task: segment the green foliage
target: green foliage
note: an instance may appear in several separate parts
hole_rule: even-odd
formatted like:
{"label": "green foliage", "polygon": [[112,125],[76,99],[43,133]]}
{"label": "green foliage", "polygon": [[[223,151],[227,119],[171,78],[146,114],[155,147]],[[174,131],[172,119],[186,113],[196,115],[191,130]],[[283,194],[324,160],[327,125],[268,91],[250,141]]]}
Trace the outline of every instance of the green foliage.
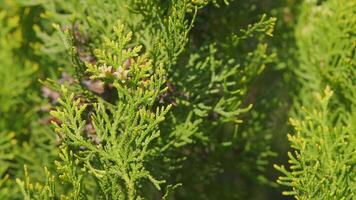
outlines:
{"label": "green foliage", "polygon": [[[1,116],[1,124],[2,130],[12,130],[22,126],[15,123],[20,123],[22,122],[9,123],[10,119],[13,115],[27,113],[26,109],[19,110],[26,102],[26,96],[25,92],[33,81],[33,77],[32,76],[36,70],[36,65],[28,61],[17,60],[12,57],[16,57],[16,50],[21,46],[21,30],[16,27],[19,25],[19,17],[11,17],[7,12],[3,11],[0,14],[0,20],[1,26],[6,28],[0,30],[1,37],[0,44],[1,52],[0,58],[2,60],[2,66],[0,70],[0,77],[2,81],[0,88],[1,92],[0,96]],[[12,73],[12,77],[8,75]]]}
{"label": "green foliage", "polygon": [[[354,51],[355,47],[355,35],[354,30],[356,26],[356,18],[355,13],[356,3],[352,1],[328,1],[318,6],[316,1],[312,1],[304,3],[300,19],[300,23],[296,32],[297,43],[300,50],[300,67],[295,70],[304,88],[302,92],[313,91],[322,91],[328,85],[336,91],[335,99],[342,105],[355,105],[355,89],[356,81],[351,77],[355,77],[355,55]],[[348,110],[351,108],[345,108]]]}
{"label": "green foliage", "polygon": [[[290,191],[283,194],[293,195],[298,199],[353,199],[355,195],[355,173],[354,164],[356,148],[355,129],[355,101],[356,83],[354,78],[356,73],[355,56],[355,36],[354,31],[356,27],[355,2],[351,1],[336,1],[330,0],[320,4],[315,1],[307,1],[302,5],[299,25],[296,30],[296,37],[300,59],[300,66],[294,70],[300,85],[300,94],[296,96],[291,123],[295,130],[293,135],[288,135],[294,152],[288,154],[290,166],[289,171],[282,166],[276,166],[286,177],[279,177],[279,183],[290,187]],[[326,94],[314,96],[315,92],[320,94],[324,87]]]}
{"label": "green foliage", "polygon": [[54,147],[54,135],[47,125],[41,124],[40,115],[40,108],[42,104],[37,91],[39,85],[35,83],[39,68],[37,64],[31,61],[29,57],[25,57],[26,52],[22,48],[27,44],[23,38],[24,28],[19,16],[1,9],[0,14],[0,23],[2,28],[0,31],[0,59],[2,60],[0,68],[0,78],[2,82],[0,89],[0,131],[1,137],[0,164],[1,168],[0,172],[1,182],[0,187],[1,199],[19,198],[18,189],[13,181],[13,177],[23,177],[22,169],[24,164],[28,164],[33,177],[37,180],[41,180],[43,164],[53,159]]}
{"label": "green foliage", "polygon": [[[163,121],[169,107],[154,107],[154,101],[162,91],[161,86],[163,82],[163,69],[160,67],[150,73],[152,69],[151,63],[143,56],[138,56],[139,47],[125,50],[126,45],[130,40],[131,34],[124,35],[123,26],[119,24],[113,28],[118,38],[116,42],[104,37],[105,50],[95,50],[98,60],[96,65],[87,64],[87,72],[91,74],[90,78],[95,79],[99,78],[113,85],[118,94],[117,99],[114,105],[106,105],[100,98],[93,106],[91,120],[100,144],[93,144],[83,137],[85,121],[81,119],[87,105],[80,106],[80,98],[73,103],[73,94],[68,98],[60,102],[65,109],[53,113],[52,115],[61,121],[62,125],[57,125],[57,131],[62,139],[63,144],[77,148],[81,147],[87,149],[80,152],[77,158],[79,162],[83,163],[85,169],[96,178],[100,191],[105,191],[101,196],[107,199],[135,199],[139,197],[138,190],[138,185],[141,179],[149,179],[160,190],[160,181],[156,180],[144,166],[148,156],[151,154],[150,145],[159,135],[158,124]],[[130,59],[130,66],[126,73],[122,67],[126,59]],[[69,96],[64,88],[63,96]],[[68,179],[72,179],[72,175],[67,173]],[[111,186],[114,182],[118,186]],[[62,164],[61,168],[66,167]]]}
{"label": "green foliage", "polygon": [[285,195],[293,195],[298,199],[352,199],[355,195],[356,184],[355,184],[354,155],[356,150],[355,146],[356,142],[354,125],[355,115],[349,114],[345,114],[346,119],[334,118],[335,117],[330,108],[329,102],[333,92],[327,87],[323,96],[319,94],[315,97],[320,106],[312,110],[305,109],[305,117],[301,120],[295,119],[291,119],[291,124],[294,126],[295,134],[288,136],[291,143],[292,148],[295,149],[294,153],[288,153],[291,172],[287,171],[284,167],[275,167],[279,170],[284,173],[285,177],[279,177],[279,183],[287,186],[292,187],[292,191],[284,192]]}
{"label": "green foliage", "polygon": [[[355,3],[347,0],[305,1],[287,0],[244,1],[220,0],[48,0],[5,0],[0,2],[0,93],[0,199],[225,199],[279,199],[280,188],[274,181],[273,162],[282,163],[289,159],[290,167],[275,165],[284,175],[277,182],[290,188],[285,194],[301,199],[352,199],[355,188],[354,158],[355,102]],[[284,158],[288,145],[284,133],[288,131],[288,115],[294,130],[288,137],[294,151]],[[316,97],[311,94],[323,92],[326,87],[325,94]]]}

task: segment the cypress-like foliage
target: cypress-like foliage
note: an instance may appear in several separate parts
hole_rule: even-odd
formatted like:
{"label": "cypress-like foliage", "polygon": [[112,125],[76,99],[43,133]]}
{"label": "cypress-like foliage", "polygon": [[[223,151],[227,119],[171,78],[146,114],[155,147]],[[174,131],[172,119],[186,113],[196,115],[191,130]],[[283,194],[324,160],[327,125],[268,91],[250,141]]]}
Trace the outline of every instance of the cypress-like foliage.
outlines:
{"label": "cypress-like foliage", "polygon": [[284,193],[288,195],[293,195],[298,199],[353,199],[355,195],[355,171],[354,162],[356,149],[355,128],[355,114],[356,76],[355,53],[356,3],[352,1],[331,1],[320,3],[313,1],[309,1],[302,4],[299,24],[296,30],[296,38],[299,51],[300,66],[294,70],[300,83],[300,93],[295,99],[295,106],[293,110],[293,117],[290,121],[294,129],[294,134],[289,135],[289,139],[294,150],[289,155],[290,170],[276,166],[286,177],[280,177],[278,182],[291,187],[289,192]]}
{"label": "cypress-like foliage", "polygon": [[[354,162],[355,158],[356,89],[355,47],[356,3],[346,0],[302,1],[267,0],[263,1],[247,0],[53,0],[0,0],[0,121],[0,199],[79,199],[258,199],[282,199],[282,193],[298,199],[352,199],[356,190]],[[293,149],[284,159],[289,146]],[[282,172],[282,176],[274,180]]]}

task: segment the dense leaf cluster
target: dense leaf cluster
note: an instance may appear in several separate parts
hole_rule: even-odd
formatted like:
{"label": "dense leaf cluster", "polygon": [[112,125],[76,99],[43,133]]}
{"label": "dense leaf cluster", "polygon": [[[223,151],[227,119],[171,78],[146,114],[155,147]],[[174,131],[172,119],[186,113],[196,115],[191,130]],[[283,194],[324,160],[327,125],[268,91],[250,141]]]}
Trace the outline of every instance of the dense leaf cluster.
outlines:
{"label": "dense leaf cluster", "polygon": [[[136,199],[281,199],[280,193],[293,196],[297,199],[353,199],[355,195],[356,121],[356,73],[355,58],[356,2],[347,0],[304,1],[288,0],[173,0],[169,1],[157,0],[0,0],[0,121],[0,199]],[[285,159],[289,146],[293,149]],[[278,172],[284,174],[275,181]]]}

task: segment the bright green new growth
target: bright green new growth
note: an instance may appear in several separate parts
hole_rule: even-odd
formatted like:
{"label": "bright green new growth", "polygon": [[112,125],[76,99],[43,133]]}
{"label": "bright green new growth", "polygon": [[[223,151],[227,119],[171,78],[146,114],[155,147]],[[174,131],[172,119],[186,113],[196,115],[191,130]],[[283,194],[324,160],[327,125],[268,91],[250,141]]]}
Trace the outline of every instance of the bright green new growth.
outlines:
{"label": "bright green new growth", "polygon": [[[131,39],[131,33],[123,34],[123,25],[119,24],[114,27],[116,41],[104,38],[104,49],[95,51],[98,62],[94,65],[87,63],[87,71],[92,79],[100,79],[113,86],[117,91],[118,97],[113,105],[99,98],[96,103],[89,104],[81,102],[80,98],[70,94],[66,88],[62,85],[62,93],[63,99],[59,100],[61,106],[51,114],[61,122],[56,125],[56,131],[61,141],[60,154],[61,161],[57,162],[57,169],[60,174],[60,179],[72,185],[73,190],[66,198],[73,199],[86,199],[85,190],[85,180],[86,174],[92,175],[97,186],[97,196],[106,199],[141,199],[139,189],[143,183],[143,179],[149,180],[159,191],[162,182],[153,177],[150,172],[146,169],[145,164],[155,151],[151,143],[161,135],[158,126],[165,118],[170,106],[158,107],[154,105],[156,97],[166,90],[162,87],[164,70],[160,67],[153,68],[151,62],[139,54],[141,47],[126,48]],[[91,105],[90,119],[96,135],[91,138],[85,132],[86,121],[84,111],[88,110]],[[124,78],[117,74],[127,60],[131,60]]]}
{"label": "bright green new growth", "polygon": [[[356,74],[355,53],[356,1],[338,0],[331,0],[319,4],[315,1],[306,1],[302,6],[302,13],[300,17],[300,22],[296,31],[296,36],[300,58],[300,67],[295,69],[296,74],[301,87],[299,96],[295,98],[295,105],[292,115],[291,123],[294,128],[294,133],[288,136],[294,151],[288,154],[290,166],[288,171],[284,166],[274,166],[285,175],[277,179],[279,183],[289,187],[285,195],[292,195],[297,199],[305,200],[310,199],[353,199],[356,195],[356,174],[355,167],[356,145],[356,125],[355,121],[356,101]],[[322,95],[319,94],[326,88]],[[311,95],[318,92],[317,96]]]}
{"label": "bright green new growth", "polygon": [[286,176],[279,178],[278,183],[291,187],[292,191],[284,192],[285,195],[292,195],[301,200],[314,199],[352,199],[355,195],[356,184],[355,180],[356,174],[354,167],[354,155],[356,151],[356,141],[354,124],[355,120],[355,115],[347,115],[345,119],[334,119],[329,103],[333,93],[328,86],[322,96],[319,94],[315,97],[320,106],[314,110],[304,109],[305,116],[302,120],[294,119],[290,120],[296,132],[292,135],[288,135],[292,148],[296,151],[288,154],[291,171],[287,171],[284,166],[275,166]]}

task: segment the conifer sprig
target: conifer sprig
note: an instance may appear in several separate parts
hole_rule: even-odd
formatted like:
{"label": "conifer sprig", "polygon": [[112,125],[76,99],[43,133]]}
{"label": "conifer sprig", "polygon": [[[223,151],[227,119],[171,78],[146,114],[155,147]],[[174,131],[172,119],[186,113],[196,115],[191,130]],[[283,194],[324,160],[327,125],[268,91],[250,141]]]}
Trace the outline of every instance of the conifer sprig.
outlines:
{"label": "conifer sprig", "polygon": [[292,188],[292,190],[284,192],[285,195],[292,195],[301,200],[312,199],[352,199],[355,195],[355,180],[356,175],[354,167],[354,162],[353,155],[355,155],[356,150],[355,146],[356,142],[351,123],[354,121],[353,116],[349,114],[345,121],[341,119],[333,119],[330,114],[329,106],[333,93],[328,86],[323,95],[317,94],[316,98],[320,106],[312,110],[304,109],[305,115],[304,119],[290,119],[295,131],[294,135],[287,135],[294,152],[288,152],[290,166],[290,170],[286,170],[285,166],[274,166],[285,175],[278,179],[278,183]]}

